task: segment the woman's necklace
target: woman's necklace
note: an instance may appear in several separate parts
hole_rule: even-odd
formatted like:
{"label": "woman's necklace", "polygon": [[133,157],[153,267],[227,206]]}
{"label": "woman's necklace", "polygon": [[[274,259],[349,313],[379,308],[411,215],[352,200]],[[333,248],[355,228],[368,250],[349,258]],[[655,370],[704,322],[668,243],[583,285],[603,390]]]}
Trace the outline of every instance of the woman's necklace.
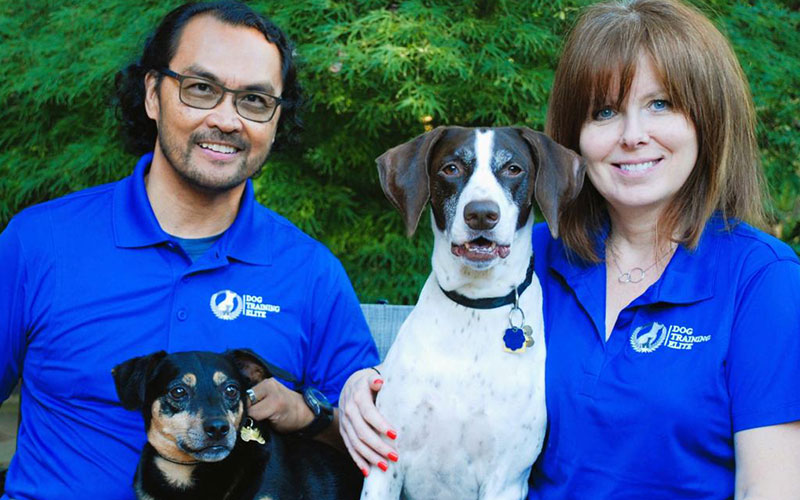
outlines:
{"label": "woman's necklace", "polygon": [[619,265],[616,253],[610,243],[607,247],[616,267],[619,272],[618,279],[619,282],[625,284],[642,282],[647,272],[651,270],[668,256],[672,254],[676,247],[675,245],[671,244],[669,250],[659,257],[656,260],[652,265],[644,269],[640,267],[634,267],[625,273]]}

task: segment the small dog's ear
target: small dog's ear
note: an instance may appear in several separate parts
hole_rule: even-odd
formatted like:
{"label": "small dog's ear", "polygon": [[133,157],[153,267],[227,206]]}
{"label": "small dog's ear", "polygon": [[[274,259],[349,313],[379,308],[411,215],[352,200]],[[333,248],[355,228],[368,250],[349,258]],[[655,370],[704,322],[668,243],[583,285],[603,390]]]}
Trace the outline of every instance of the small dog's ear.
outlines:
{"label": "small dog's ear", "polygon": [[403,216],[408,237],[412,236],[417,228],[422,212],[429,198],[429,183],[428,164],[430,153],[446,127],[438,127],[433,130],[418,136],[410,141],[390,149],[376,159],[381,187],[389,200]]}
{"label": "small dog's ear", "polygon": [[292,383],[297,383],[296,378],[288,372],[268,362],[251,350],[242,348],[225,351],[224,355],[231,359],[240,373],[248,382],[251,387],[266,379],[274,376]]}
{"label": "small dog's ear", "polygon": [[560,145],[544,134],[524,127],[517,127],[521,135],[529,144],[534,155],[537,170],[533,195],[547,223],[552,236],[557,239],[558,233],[559,214],[564,204],[574,199],[579,193],[583,184],[586,167],[586,161],[573,151]]}
{"label": "small dog's ear", "polygon": [[144,403],[147,384],[150,380],[153,372],[158,362],[166,356],[166,352],[162,350],[149,355],[130,359],[118,365],[112,369],[112,373],[119,399],[125,409],[130,410],[142,409]]}

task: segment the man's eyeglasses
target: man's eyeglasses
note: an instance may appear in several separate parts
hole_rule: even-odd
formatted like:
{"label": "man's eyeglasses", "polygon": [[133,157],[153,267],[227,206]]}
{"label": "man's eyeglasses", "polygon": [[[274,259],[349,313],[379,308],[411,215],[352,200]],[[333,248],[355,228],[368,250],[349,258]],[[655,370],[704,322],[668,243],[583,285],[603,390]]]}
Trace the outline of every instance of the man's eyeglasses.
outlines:
{"label": "man's eyeglasses", "polygon": [[261,123],[270,121],[273,117],[277,108],[282,102],[281,98],[262,92],[250,90],[237,90],[229,89],[216,82],[201,77],[182,75],[167,69],[159,69],[160,74],[176,79],[179,83],[179,97],[182,103],[188,106],[199,109],[213,109],[223,100],[225,93],[233,94],[236,111],[239,115],[248,120]]}

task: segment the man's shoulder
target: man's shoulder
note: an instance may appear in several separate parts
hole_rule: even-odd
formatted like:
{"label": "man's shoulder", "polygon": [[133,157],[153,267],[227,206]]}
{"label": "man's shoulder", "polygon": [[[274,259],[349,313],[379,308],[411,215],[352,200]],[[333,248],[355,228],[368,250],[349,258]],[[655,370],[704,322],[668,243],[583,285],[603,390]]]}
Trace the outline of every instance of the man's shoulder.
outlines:
{"label": "man's shoulder", "polygon": [[254,215],[255,231],[260,227],[268,227],[271,236],[269,244],[277,249],[290,249],[294,253],[313,253],[328,258],[336,259],[327,247],[321,242],[306,233],[285,217],[259,203],[255,203]]}
{"label": "man's shoulder", "polygon": [[[90,221],[94,211],[93,209],[110,206],[114,189],[117,182],[90,187],[50,200],[27,207],[14,216],[11,224],[19,231],[23,233],[29,230],[40,232],[43,225],[48,225],[64,223],[69,224],[76,229],[80,228],[82,223]],[[87,216],[84,220],[83,214]]]}

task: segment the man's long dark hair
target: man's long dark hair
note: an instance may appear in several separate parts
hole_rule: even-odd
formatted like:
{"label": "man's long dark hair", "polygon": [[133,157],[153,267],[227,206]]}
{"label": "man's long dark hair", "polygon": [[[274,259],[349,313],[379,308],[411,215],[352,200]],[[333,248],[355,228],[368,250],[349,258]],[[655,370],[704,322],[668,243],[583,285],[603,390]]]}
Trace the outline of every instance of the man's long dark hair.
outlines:
{"label": "man's long dark hair", "polygon": [[[206,3],[187,3],[168,13],[152,34],[147,38],[141,58],[119,71],[115,77],[116,95],[115,103],[120,121],[122,135],[127,149],[133,154],[140,155],[153,150],[157,135],[156,123],[147,116],[145,108],[145,75],[150,71],[168,67],[177,50],[178,42],[183,29],[190,19],[201,14],[208,14],[223,22],[236,26],[254,28],[263,33],[267,40],[277,46],[281,56],[281,70],[283,86],[280,121],[275,146],[291,140],[302,126],[297,112],[302,100],[302,90],[297,80],[296,69],[293,57],[293,46],[281,29],[269,20],[242,3],[234,1],[219,1]],[[158,74],[158,86],[163,77]]]}

